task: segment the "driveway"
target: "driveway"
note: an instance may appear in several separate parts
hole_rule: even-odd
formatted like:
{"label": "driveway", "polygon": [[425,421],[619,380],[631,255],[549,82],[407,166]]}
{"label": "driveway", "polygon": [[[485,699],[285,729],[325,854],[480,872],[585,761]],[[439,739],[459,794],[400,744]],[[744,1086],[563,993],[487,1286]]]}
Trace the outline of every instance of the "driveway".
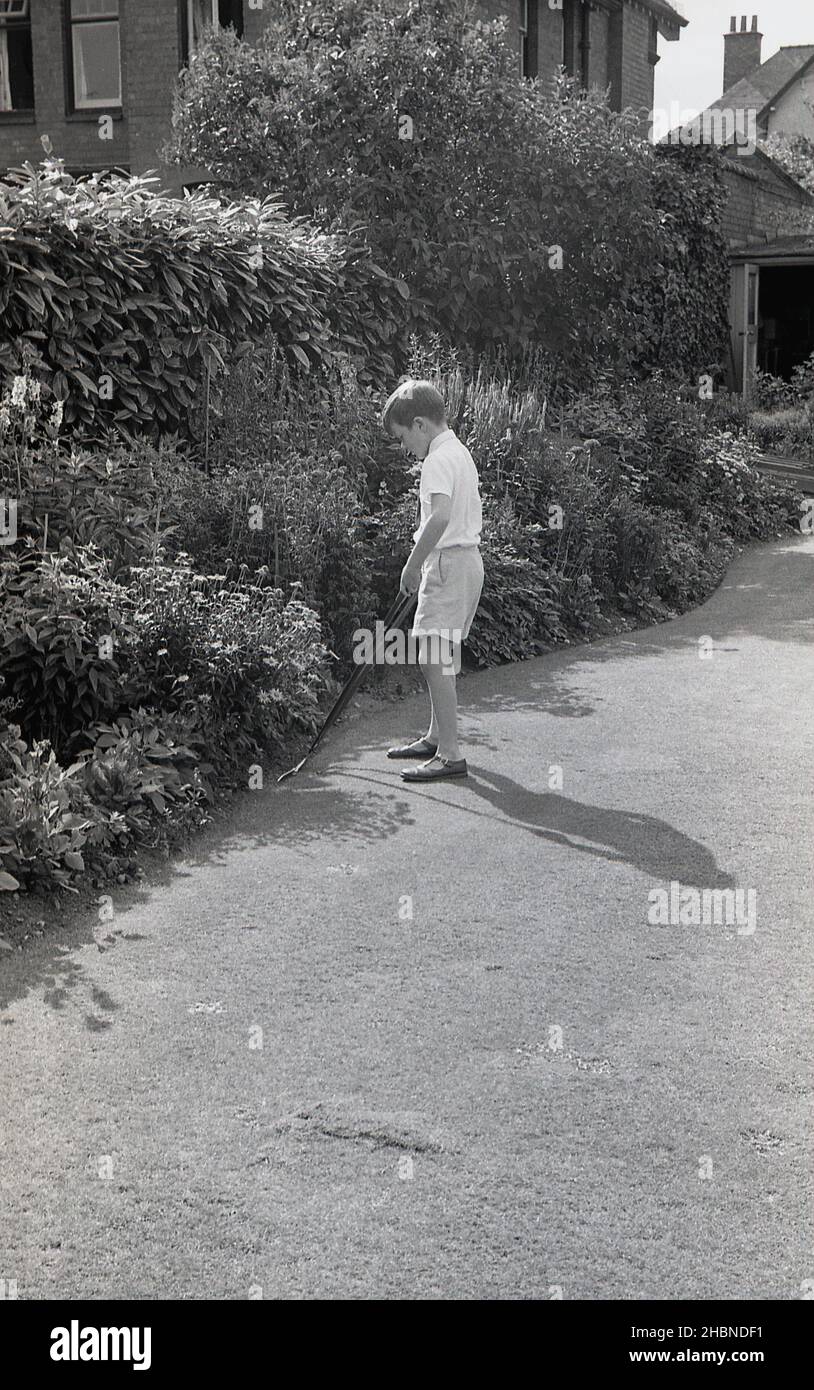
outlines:
{"label": "driveway", "polygon": [[814,540],[797,538],[748,548],[705,607],[675,622],[462,679],[462,719],[469,780],[408,788],[382,753],[389,743],[426,727],[418,697],[344,723],[295,780],[241,796],[226,826],[208,829],[185,858],[114,900],[112,918],[53,932],[0,959],[2,1277],[16,1280],[19,1298],[797,1299],[814,1273],[810,1161],[812,930],[814,918]]}

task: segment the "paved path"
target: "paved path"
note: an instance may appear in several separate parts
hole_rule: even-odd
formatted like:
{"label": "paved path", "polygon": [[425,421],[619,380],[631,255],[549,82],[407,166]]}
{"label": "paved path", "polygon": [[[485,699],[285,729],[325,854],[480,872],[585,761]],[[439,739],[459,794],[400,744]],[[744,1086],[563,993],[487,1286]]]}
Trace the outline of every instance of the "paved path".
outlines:
{"label": "paved path", "polygon": [[[422,730],[423,709],[416,698],[344,726],[295,783],[244,796],[225,833],[211,831],[163,879],[118,900],[115,919],[35,942],[1,962],[2,1277],[16,1279],[19,1297],[311,1298],[797,1298],[814,1274],[807,1133],[811,1127],[810,1012],[814,907],[814,540],[798,538],[748,550],[706,607],[678,622],[464,679],[465,731],[473,775],[467,783],[408,789],[381,753],[391,739]],[[699,889],[755,891],[757,925],[649,925],[649,893],[673,882]]]}

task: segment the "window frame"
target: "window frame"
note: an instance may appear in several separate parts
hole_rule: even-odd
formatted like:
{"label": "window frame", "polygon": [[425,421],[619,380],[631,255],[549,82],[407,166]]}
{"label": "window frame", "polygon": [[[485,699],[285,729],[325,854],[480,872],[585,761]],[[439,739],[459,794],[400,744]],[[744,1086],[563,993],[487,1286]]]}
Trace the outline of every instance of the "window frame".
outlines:
{"label": "window frame", "polygon": [[539,76],[539,5],[538,0],[520,0],[519,57],[519,76],[532,80]]}
{"label": "window frame", "polygon": [[[123,113],[123,81],[121,39],[121,0],[107,0],[111,11],[115,2],[115,14],[85,15],[74,17],[72,0],[64,0],[63,21],[63,44],[67,82],[67,114],[90,119],[104,113],[117,115]],[[100,102],[77,102],[74,60],[74,29],[92,23],[115,23],[117,32],[118,71],[119,81],[119,98]]]}
{"label": "window frame", "polygon": [[[177,12],[178,16],[178,44],[179,62],[181,67],[188,66],[195,52],[190,43],[192,28],[190,21],[194,0],[178,0]],[[243,38],[244,20],[242,0],[240,4],[237,17],[224,24],[220,17],[221,0],[211,0],[213,14],[212,27],[218,31],[230,27],[234,28],[238,38]]]}
{"label": "window frame", "polygon": [[[12,106],[4,110],[0,110],[0,122],[31,121],[35,119],[36,111],[36,95],[33,77],[33,49],[31,9],[30,0],[0,0],[0,31],[7,33],[17,31],[26,31],[28,35],[29,49],[31,55],[32,97],[31,105],[16,107]],[[4,7],[9,4],[23,4],[22,10],[9,10]]]}
{"label": "window frame", "polygon": [[591,11],[590,0],[564,0],[563,11],[563,25],[562,64],[568,76],[576,80],[580,88],[587,89],[589,85],[589,53],[591,41]]}
{"label": "window frame", "polygon": [[[196,50],[192,46],[193,22],[193,7],[196,0],[180,0],[179,9],[179,20],[181,32],[181,43],[180,52],[183,65],[188,65]],[[210,0],[210,9],[213,15],[212,26],[219,29],[218,0]]]}
{"label": "window frame", "polygon": [[562,42],[561,65],[569,76],[573,76],[573,54],[576,46],[573,37],[574,30],[573,7],[569,0],[564,0],[562,15]]}

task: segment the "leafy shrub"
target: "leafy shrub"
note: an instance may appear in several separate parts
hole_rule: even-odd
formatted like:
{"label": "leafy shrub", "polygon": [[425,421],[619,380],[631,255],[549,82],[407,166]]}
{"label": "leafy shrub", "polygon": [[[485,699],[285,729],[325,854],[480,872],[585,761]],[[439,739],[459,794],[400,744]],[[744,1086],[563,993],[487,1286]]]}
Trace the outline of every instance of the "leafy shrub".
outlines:
{"label": "leafy shrub", "polygon": [[375,604],[378,612],[389,608],[398,590],[401,572],[412,547],[412,536],[417,524],[417,491],[405,492],[401,497],[393,498],[385,490],[381,493],[376,511],[366,516],[362,523],[363,542],[369,566],[370,581],[376,597]]}
{"label": "leafy shrub", "polygon": [[750,427],[760,447],[768,453],[814,461],[814,406],[791,406],[773,411],[752,411],[749,418]]}
{"label": "leafy shrub", "polygon": [[701,463],[706,489],[705,505],[715,520],[715,525],[727,535],[739,539],[764,538],[781,533],[793,525],[799,525],[799,495],[792,489],[784,488],[760,473],[757,466],[761,453],[754,440],[745,435],[734,435],[729,431],[711,430],[703,442]]}
{"label": "leafy shrub", "polygon": [[791,382],[794,399],[800,404],[811,403],[814,399],[814,352],[812,352],[806,360],[794,368]]}
{"label": "leafy shrub", "polygon": [[160,473],[160,485],[170,514],[178,518],[176,542],[201,567],[235,577],[241,566],[267,570],[275,585],[289,592],[298,584],[298,597],[319,610],[328,642],[339,656],[348,652],[350,632],[370,617],[371,596],[365,558],[358,539],[370,455],[379,446],[382,432],[369,396],[360,387],[349,358],[339,359],[336,370],[325,377],[323,395],[312,399],[296,389],[274,343],[232,368],[219,395],[218,415],[212,427],[206,471],[173,453]]}
{"label": "leafy shrub", "polygon": [[[80,756],[84,787],[93,802],[120,816],[132,836],[142,842],[149,842],[156,811],[161,815],[180,804],[195,806],[214,801],[213,788],[209,776],[213,771],[212,765],[202,761],[201,750],[194,747],[196,720],[140,708],[109,724],[99,723],[86,731],[86,736],[94,739],[93,748]],[[193,746],[176,740],[188,738]]]}
{"label": "leafy shrub", "polygon": [[127,703],[125,661],[128,637],[128,593],[110,578],[107,563],[89,549],[65,556],[28,554],[10,557],[0,567],[0,603],[4,615],[0,636],[0,690],[7,710],[20,722],[25,740],[48,740],[58,757],[64,755],[78,731]]}
{"label": "leafy shrub", "polygon": [[814,351],[808,358],[793,369],[790,382],[756,368],[752,374],[750,396],[751,407],[761,412],[769,412],[786,409],[796,406],[804,407],[814,402]]}
{"label": "leafy shrub", "polygon": [[549,573],[541,569],[531,557],[519,554],[509,543],[487,540],[483,547],[485,577],[482,597],[466,644],[467,652],[479,666],[524,659],[539,654],[565,638],[566,632],[558,611],[557,586]]}
{"label": "leafy shrub", "polygon": [[653,587],[653,579],[664,553],[667,533],[672,522],[664,513],[622,494],[612,500],[606,513],[606,523],[610,539],[611,569],[609,577],[612,590],[625,606],[627,594],[636,586]]}
{"label": "leafy shrub", "polygon": [[285,601],[281,591],[244,577],[227,583],[222,576],[197,574],[183,553],[173,563],[134,568],[131,574],[134,632],[129,676],[135,705],[158,705],[162,711],[183,714],[198,710],[212,762],[221,767],[232,765],[245,753],[254,752],[259,744],[282,744],[292,729],[313,730],[318,719],[318,696],[331,685],[317,615],[297,598]]}
{"label": "leafy shrub", "polygon": [[734,433],[748,432],[749,426],[750,405],[739,392],[733,392],[723,389],[715,392],[709,400],[699,402],[699,408],[703,417],[705,428],[717,427],[730,430]]}
{"label": "leafy shrub", "polygon": [[614,499],[608,511],[607,523],[612,540],[613,574],[609,596],[621,611],[632,615],[640,622],[661,622],[705,601],[718,583],[733,549],[732,542],[713,529],[703,534],[675,514],[645,506],[641,502],[622,496]]}
{"label": "leafy shrub", "polygon": [[185,432],[202,382],[223,366],[223,353],[245,350],[274,330],[292,368],[308,373],[329,366],[334,350],[351,353],[362,375],[378,381],[392,377],[399,344],[404,288],[373,262],[358,229],[327,235],[287,217],[278,196],[224,204],[199,191],[182,200],[157,194],[153,178],[72,179],[57,160],[11,172],[0,186],[0,371],[20,373],[25,342],[38,342],[42,375],[64,407],[64,420],[87,433],[111,424],[129,433]]}
{"label": "leafy shrub", "polygon": [[814,141],[800,133],[788,134],[782,131],[771,134],[765,141],[759,141],[759,148],[763,150],[772,158],[778,161],[795,180],[814,195]]}
{"label": "leafy shrub", "polygon": [[775,454],[796,456],[806,459],[814,459],[814,352],[809,358],[794,369],[791,380],[787,381],[757,369],[753,372],[748,413],[748,427],[762,449]]}
{"label": "leafy shrub", "polygon": [[[128,589],[112,581],[103,562],[89,550],[70,555],[14,558],[0,566],[5,612],[1,666],[5,710],[20,710],[31,742],[18,726],[0,730],[0,887],[68,887],[85,868],[118,873],[133,845],[164,843],[200,823],[222,777],[247,776],[247,755],[283,743],[293,730],[313,731],[318,719],[317,697],[332,687],[317,617],[306,605],[258,583],[224,584],[220,577],[194,574],[183,555],[173,564],[134,568]],[[100,655],[99,633],[113,637],[109,655]]]}
{"label": "leafy shrub", "polygon": [[729,277],[727,246],[722,230],[722,218],[728,197],[715,147],[690,147],[659,143],[654,150],[651,197],[659,211],[660,229],[658,262],[644,261],[641,274],[618,304],[617,330],[623,350],[618,359],[632,368],[639,364],[684,376],[718,372],[725,360],[728,337]]}
{"label": "leafy shrub", "polygon": [[762,411],[772,411],[785,408],[791,405],[794,399],[794,392],[791,383],[757,368],[752,373],[750,393],[750,404],[755,408]]}
{"label": "leafy shrub", "polygon": [[296,597],[285,602],[282,593],[265,583],[246,581],[246,566],[240,578],[229,582],[216,575],[197,575],[184,554],[173,562],[131,567],[127,586],[113,580],[108,563],[90,547],[78,547],[69,554],[11,553],[0,569],[0,598],[5,616],[0,637],[0,676],[5,707],[19,719],[26,739],[48,739],[59,756],[76,745],[83,732],[140,704],[172,712],[200,699],[218,743],[226,729],[234,731],[238,747],[246,737],[282,739],[288,726],[312,727],[318,695],[327,687],[327,657],[315,613]]}
{"label": "leafy shrub", "polygon": [[195,750],[175,742],[171,736],[179,722],[164,714],[159,729],[151,712],[139,710],[111,725],[95,727],[96,744],[69,766],[61,765],[47,741],[36,741],[29,747],[22,738],[19,726],[0,725],[0,890],[70,888],[87,871],[114,878],[133,867],[132,848],[175,841],[204,820],[203,803],[212,800],[212,790]]}
{"label": "leafy shrub", "polygon": [[329,368],[319,377],[310,380],[291,372],[276,335],[271,334],[249,355],[235,356],[211,392],[205,461],[208,471],[230,467],[248,471],[292,452],[337,456],[354,484],[362,484],[369,466],[369,455],[377,449],[382,439],[378,405],[369,386],[361,386],[355,364],[348,354],[337,351]]}
{"label": "leafy shrub", "polygon": [[571,394],[563,413],[563,423],[566,428],[574,431],[584,438],[590,437],[601,443],[615,443],[629,439],[643,445],[646,439],[645,422],[641,408],[638,384],[633,381],[619,383],[607,372],[599,374],[590,387]]}
{"label": "leafy shrub", "polygon": [[35,741],[29,749],[18,726],[3,725],[0,729],[0,890],[14,891],[21,886],[66,887],[86,868],[82,852],[93,820],[86,813],[86,802],[78,767],[61,767],[47,742]]}
{"label": "leafy shrub", "polygon": [[568,575],[555,570],[550,576],[556,605],[563,627],[568,634],[573,634],[580,640],[586,640],[596,629],[596,625],[601,615],[601,596],[590,573],[583,571]]}
{"label": "leafy shrub", "polygon": [[667,616],[683,613],[706,600],[719,582],[733,551],[733,541],[711,530],[705,537],[678,519],[674,519],[664,533],[659,563],[653,578],[653,589],[666,607]]}
{"label": "leafy shrub", "polygon": [[[564,77],[552,88],[520,79],[504,18],[485,24],[463,1],[431,0],[396,14],[385,0],[311,0],[278,8],[258,44],[241,43],[232,33],[216,34],[179,79],[170,155],[182,163],[204,163],[230,188],[250,195],[279,190],[295,216],[311,217],[330,229],[363,225],[378,264],[403,278],[410,295],[403,306],[407,330],[430,333],[479,353],[501,342],[516,357],[538,342],[559,359],[565,376],[598,359],[624,363],[663,361],[694,371],[725,350],[727,249],[718,220],[722,197],[715,159],[667,162],[640,136],[634,116],[611,112],[602,95]],[[415,139],[399,139],[399,116],[412,120]]]}
{"label": "leafy shrub", "polygon": [[144,439],[124,443],[118,438],[88,449],[72,444],[61,434],[63,406],[39,380],[26,372],[9,381],[0,396],[0,491],[17,499],[17,537],[40,549],[46,548],[64,553],[91,545],[97,547],[109,562],[113,575],[144,559],[171,536],[175,530],[156,485],[156,464],[172,446],[163,445],[157,450]]}
{"label": "leafy shrub", "polygon": [[496,493],[508,492],[524,516],[534,511],[541,481],[545,476],[548,445],[545,427],[547,403],[533,387],[516,391],[510,382],[495,377],[488,365],[481,363],[473,380],[469,384],[458,366],[446,376],[444,388],[451,405],[450,414],[467,446],[479,462],[483,488]]}
{"label": "leafy shrub", "polygon": [[616,386],[607,376],[600,379],[594,391],[580,393],[570,401],[563,417],[569,428],[583,436],[591,470],[604,484],[606,499],[620,492],[651,507],[682,511],[691,518],[698,504],[698,442],[701,426],[695,407],[683,401],[677,388],[660,373],[642,382],[628,380]]}
{"label": "leafy shrub", "polygon": [[229,468],[204,476],[198,468],[175,473],[173,509],[179,509],[182,495],[189,495],[189,509],[179,520],[176,538],[199,567],[221,571],[227,579],[236,579],[242,571],[264,571],[275,586],[295,595],[319,611],[327,639],[339,656],[346,652],[348,635],[369,613],[371,600],[365,558],[358,541],[361,507],[339,459],[292,453],[250,469]]}

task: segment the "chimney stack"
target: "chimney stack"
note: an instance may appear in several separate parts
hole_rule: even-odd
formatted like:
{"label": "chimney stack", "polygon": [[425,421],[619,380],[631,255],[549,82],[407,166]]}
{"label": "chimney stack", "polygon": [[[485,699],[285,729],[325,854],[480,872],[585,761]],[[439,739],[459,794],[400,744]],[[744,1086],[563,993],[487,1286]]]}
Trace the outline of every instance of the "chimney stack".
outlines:
{"label": "chimney stack", "polygon": [[763,35],[757,29],[757,16],[752,16],[751,29],[747,31],[747,17],[742,15],[738,31],[736,17],[732,16],[730,26],[730,32],[724,35],[724,59],[723,92],[725,93],[741,79],[746,76],[761,64],[761,49]]}

